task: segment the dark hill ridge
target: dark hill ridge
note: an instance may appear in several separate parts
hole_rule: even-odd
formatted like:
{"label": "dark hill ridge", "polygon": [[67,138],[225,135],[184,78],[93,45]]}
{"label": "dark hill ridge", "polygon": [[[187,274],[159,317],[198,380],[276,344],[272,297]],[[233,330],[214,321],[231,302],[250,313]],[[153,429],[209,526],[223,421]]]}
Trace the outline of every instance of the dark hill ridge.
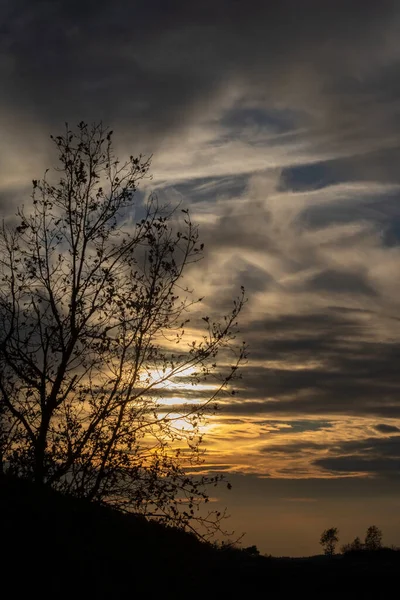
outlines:
{"label": "dark hill ridge", "polygon": [[277,595],[285,599],[287,593],[312,597],[345,598],[352,593],[353,597],[374,598],[388,597],[383,591],[394,583],[396,592],[400,563],[400,553],[387,549],[381,553],[338,556],[331,559],[319,556],[308,559],[289,559],[266,558],[238,549],[221,550],[198,540],[195,536],[173,528],[165,527],[139,516],[123,514],[112,509],[61,495],[20,480],[1,478],[0,482],[1,540],[4,557],[1,563],[3,597],[19,597],[23,590],[33,592],[38,597],[134,598],[138,592],[150,598],[162,596],[166,598],[195,598],[208,596],[265,598]]}
{"label": "dark hill ridge", "polygon": [[101,589],[110,584],[117,585],[124,579],[134,586],[136,577],[140,578],[145,572],[154,570],[157,575],[176,571],[178,562],[188,575],[195,569],[191,556],[206,560],[214,551],[212,547],[199,541],[195,536],[176,529],[162,526],[155,522],[148,521],[142,516],[124,514],[112,509],[78,499],[64,496],[48,489],[40,489],[26,481],[5,479],[0,484],[0,501],[2,536],[11,552],[8,560],[10,569],[15,565],[12,556],[18,556],[18,562],[29,570],[47,576],[51,565],[51,577],[56,583],[66,570],[88,581],[102,580]]}
{"label": "dark hill ridge", "polygon": [[[55,593],[60,593],[60,583],[72,578],[77,582],[78,589],[87,588],[88,592],[99,597],[116,597],[115,594],[143,590],[153,593],[171,589],[177,598],[185,583],[192,585],[201,578],[202,583],[223,581],[228,575],[234,562],[243,567],[247,562],[254,563],[253,557],[244,557],[242,551],[232,550],[229,555],[210,544],[202,542],[194,535],[175,528],[163,526],[142,516],[122,513],[107,507],[59,494],[47,488],[40,488],[26,481],[16,479],[0,478],[1,540],[7,549],[2,571],[10,576],[10,581],[42,581],[47,589]],[[258,561],[266,562],[265,558],[258,557]]]}

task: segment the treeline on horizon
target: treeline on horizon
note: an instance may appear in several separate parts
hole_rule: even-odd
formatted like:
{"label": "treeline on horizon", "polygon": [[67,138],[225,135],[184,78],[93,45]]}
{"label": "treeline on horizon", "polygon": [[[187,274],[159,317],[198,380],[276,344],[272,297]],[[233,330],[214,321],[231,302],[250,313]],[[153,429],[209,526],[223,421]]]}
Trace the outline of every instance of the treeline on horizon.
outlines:
{"label": "treeline on horizon", "polygon": [[[352,542],[346,543],[341,546],[340,551],[343,555],[349,554],[362,553],[364,554],[379,553],[391,551],[400,551],[399,547],[393,545],[389,547],[382,545],[383,535],[382,530],[375,525],[370,525],[367,529],[364,540],[363,542],[359,536],[356,536]],[[339,531],[337,527],[332,527],[322,532],[319,542],[323,549],[326,556],[332,557],[336,552],[336,547],[339,542]]]}

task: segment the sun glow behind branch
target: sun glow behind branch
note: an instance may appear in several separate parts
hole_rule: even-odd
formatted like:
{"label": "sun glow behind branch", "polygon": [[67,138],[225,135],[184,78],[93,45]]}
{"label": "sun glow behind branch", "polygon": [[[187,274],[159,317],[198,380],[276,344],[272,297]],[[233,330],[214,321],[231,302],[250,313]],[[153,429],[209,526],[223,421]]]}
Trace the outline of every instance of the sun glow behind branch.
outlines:
{"label": "sun glow behind branch", "polygon": [[207,383],[196,381],[197,370],[193,365],[184,369],[174,376],[171,368],[170,375],[165,371],[155,368],[151,369],[142,375],[140,380],[139,385],[144,385],[147,381],[154,382],[153,388],[159,394],[160,390],[171,391],[177,393],[172,397],[162,398],[162,403],[167,405],[176,404],[185,404],[194,402],[198,400],[204,400],[200,397],[197,399],[189,398],[187,392],[191,391],[191,396],[193,391],[206,392],[211,396],[217,391],[220,386],[216,383]]}

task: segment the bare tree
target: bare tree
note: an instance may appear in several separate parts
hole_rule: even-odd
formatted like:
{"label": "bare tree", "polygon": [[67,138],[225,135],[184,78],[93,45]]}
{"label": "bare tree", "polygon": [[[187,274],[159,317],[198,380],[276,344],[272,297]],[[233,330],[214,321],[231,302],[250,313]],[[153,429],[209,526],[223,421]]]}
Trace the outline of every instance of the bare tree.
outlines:
{"label": "bare tree", "polygon": [[[243,288],[230,313],[218,322],[204,315],[202,335],[187,343],[188,309],[198,302],[181,282],[186,268],[201,257],[203,247],[187,210],[178,226],[177,210],[160,207],[153,196],[144,204],[133,204],[138,182],[148,175],[149,161],[140,156],[121,163],[113,156],[112,133],[100,124],[89,126],[82,122],[74,133],[67,126],[65,134],[54,138],[60,163],[58,181],[53,182],[47,172],[42,180],[33,180],[32,208],[18,210],[18,225],[3,223],[0,234],[0,447],[2,470],[77,496],[154,516],[182,527],[192,527],[195,518],[210,531],[219,525],[220,513],[198,513],[199,504],[208,500],[207,485],[215,485],[221,477],[190,476],[187,468],[201,461],[201,427],[216,398],[237,374],[238,366],[245,357],[245,347],[234,342],[238,315],[244,303]],[[169,387],[178,377],[188,386],[208,379],[211,393],[204,401],[167,409],[165,399]]]}
{"label": "bare tree", "polygon": [[338,529],[333,527],[323,531],[320,538],[320,545],[323,547],[325,555],[329,556],[333,556],[335,553],[335,549],[337,544],[339,540],[338,535]]}

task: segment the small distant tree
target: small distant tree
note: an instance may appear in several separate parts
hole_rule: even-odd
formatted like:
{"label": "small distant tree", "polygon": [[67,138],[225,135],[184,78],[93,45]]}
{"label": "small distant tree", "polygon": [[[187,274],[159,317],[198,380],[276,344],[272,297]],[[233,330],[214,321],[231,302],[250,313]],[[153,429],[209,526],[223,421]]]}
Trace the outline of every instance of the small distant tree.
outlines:
{"label": "small distant tree", "polygon": [[323,531],[320,538],[320,545],[323,547],[325,555],[329,556],[333,556],[335,553],[336,546],[339,540],[338,535],[338,529],[333,527]]}
{"label": "small distant tree", "polygon": [[347,544],[343,545],[341,549],[342,553],[353,552],[360,551],[364,549],[364,545],[359,537],[357,536],[352,542]]}
{"label": "small distant tree", "polygon": [[353,541],[351,545],[352,550],[357,551],[362,550],[364,546],[360,538],[357,536]]}
{"label": "small distant tree", "polygon": [[371,525],[367,530],[364,544],[366,549],[372,551],[379,550],[382,546],[382,536],[383,538],[382,532],[377,526]]}

